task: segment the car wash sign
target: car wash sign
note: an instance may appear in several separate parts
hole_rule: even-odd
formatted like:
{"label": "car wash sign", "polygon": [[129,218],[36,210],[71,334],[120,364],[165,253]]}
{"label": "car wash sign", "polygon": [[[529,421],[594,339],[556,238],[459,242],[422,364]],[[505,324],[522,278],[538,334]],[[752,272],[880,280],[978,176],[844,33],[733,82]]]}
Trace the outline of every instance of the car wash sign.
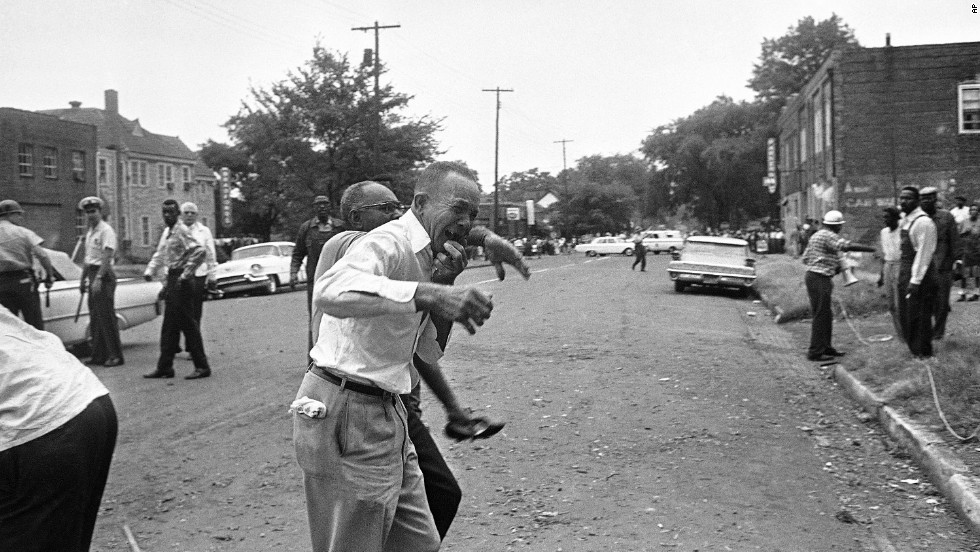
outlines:
{"label": "car wash sign", "polygon": [[232,221],[231,186],[231,176],[230,169],[223,167],[220,171],[221,178],[220,187],[220,208],[222,224],[224,228],[230,228],[232,225]]}

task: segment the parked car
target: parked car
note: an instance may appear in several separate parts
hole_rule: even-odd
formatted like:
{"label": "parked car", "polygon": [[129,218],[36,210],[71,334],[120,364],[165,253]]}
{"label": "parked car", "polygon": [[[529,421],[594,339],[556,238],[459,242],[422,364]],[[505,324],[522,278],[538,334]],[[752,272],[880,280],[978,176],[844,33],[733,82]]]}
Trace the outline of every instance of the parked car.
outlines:
{"label": "parked car", "polygon": [[[40,286],[42,312],[45,330],[57,335],[67,347],[84,343],[90,339],[90,320],[87,297],[81,301],[81,308],[76,321],[76,313],[80,298],[79,287],[83,269],[73,263],[67,254],[59,251],[46,250],[54,267],[64,279],[54,282],[49,293],[44,286]],[[163,285],[159,282],[148,282],[138,278],[123,278],[118,280],[115,296],[115,308],[120,330],[125,330],[152,320],[161,314],[162,308],[157,298]]]}
{"label": "parked car", "polygon": [[615,254],[620,254],[631,257],[634,253],[634,247],[633,243],[622,238],[618,237],[596,237],[588,243],[576,245],[575,250],[579,252],[584,252],[587,256],[591,256]]}
{"label": "parked car", "polygon": [[680,231],[674,230],[651,230],[642,233],[643,242],[648,251],[657,254],[664,251],[671,253],[683,249],[684,243],[684,239]]}
{"label": "parked car", "polygon": [[668,265],[667,270],[677,292],[682,292],[689,286],[694,285],[737,289],[746,296],[753,287],[756,279],[755,261],[748,248],[748,242],[742,239],[704,236],[693,236],[686,239],[684,250],[673,253],[673,259]]}
{"label": "parked car", "polygon": [[217,266],[215,276],[215,286],[213,291],[219,296],[224,294],[258,290],[268,294],[274,294],[284,285],[294,286],[306,282],[305,266],[301,266],[296,282],[290,281],[290,266],[292,253],[295,246],[293,242],[278,241],[263,243],[241,247],[232,251],[230,260]]}

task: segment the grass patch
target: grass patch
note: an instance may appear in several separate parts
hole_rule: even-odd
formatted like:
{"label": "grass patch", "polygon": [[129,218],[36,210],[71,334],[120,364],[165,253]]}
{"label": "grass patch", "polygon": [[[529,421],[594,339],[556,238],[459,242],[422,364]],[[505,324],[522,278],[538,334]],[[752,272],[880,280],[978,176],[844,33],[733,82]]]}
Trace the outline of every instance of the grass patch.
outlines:
{"label": "grass patch", "polygon": [[[948,321],[946,339],[934,342],[935,357],[930,364],[941,408],[952,428],[962,436],[970,435],[980,424],[980,366],[976,361],[980,354],[980,308],[977,303],[953,303],[953,311]],[[900,409],[907,415],[936,429],[939,434],[948,435],[936,408],[926,367],[913,359],[906,345],[897,337],[891,341],[850,347],[845,363],[846,368],[889,404]],[[838,301],[844,302],[850,322],[862,337],[880,333],[894,334],[883,291],[875,285],[878,275],[877,261],[868,259],[855,273],[863,282],[844,288],[842,278],[835,278],[834,301],[836,318],[835,337],[848,338],[852,333],[845,323]],[[801,261],[786,255],[764,256],[757,264],[757,291],[778,314],[780,323],[809,318],[809,302],[803,281],[805,268]]]}

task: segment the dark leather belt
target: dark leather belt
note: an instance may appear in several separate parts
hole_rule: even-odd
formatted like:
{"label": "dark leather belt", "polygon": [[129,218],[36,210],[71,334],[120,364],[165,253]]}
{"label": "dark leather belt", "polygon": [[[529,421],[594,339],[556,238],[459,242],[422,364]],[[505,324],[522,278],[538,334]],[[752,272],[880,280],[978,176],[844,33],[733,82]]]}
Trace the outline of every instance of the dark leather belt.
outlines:
{"label": "dark leather belt", "polygon": [[317,376],[345,389],[372,396],[383,397],[392,394],[380,388],[358,382],[338,376],[315,364],[311,364],[309,371]]}

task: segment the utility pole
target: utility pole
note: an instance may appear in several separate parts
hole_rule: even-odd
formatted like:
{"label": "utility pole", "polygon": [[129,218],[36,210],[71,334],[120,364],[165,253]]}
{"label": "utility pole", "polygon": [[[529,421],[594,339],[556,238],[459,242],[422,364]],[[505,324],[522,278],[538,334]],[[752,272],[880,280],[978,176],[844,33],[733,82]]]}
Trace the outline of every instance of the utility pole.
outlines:
{"label": "utility pole", "polygon": [[555,143],[562,143],[563,161],[563,166],[562,179],[563,183],[566,197],[568,193],[567,174],[566,175],[567,170],[566,144],[575,140],[563,139],[552,142]]}
{"label": "utility pole", "polygon": [[499,114],[501,105],[500,96],[500,92],[513,92],[513,89],[501,89],[499,86],[494,89],[481,89],[485,92],[496,92],[496,112],[495,135],[495,154],[494,177],[494,210],[491,230],[497,233],[497,227],[499,207],[499,178],[498,174],[499,154]]}
{"label": "utility pole", "polygon": [[377,118],[374,136],[374,152],[373,152],[375,172],[381,172],[382,169],[380,159],[380,136],[382,123],[382,119],[379,82],[380,70],[379,35],[379,30],[385,29],[400,28],[400,25],[390,25],[380,26],[376,20],[373,26],[367,27],[355,27],[350,30],[355,31],[374,31],[375,45],[373,58],[374,90],[374,95],[377,113]]}

